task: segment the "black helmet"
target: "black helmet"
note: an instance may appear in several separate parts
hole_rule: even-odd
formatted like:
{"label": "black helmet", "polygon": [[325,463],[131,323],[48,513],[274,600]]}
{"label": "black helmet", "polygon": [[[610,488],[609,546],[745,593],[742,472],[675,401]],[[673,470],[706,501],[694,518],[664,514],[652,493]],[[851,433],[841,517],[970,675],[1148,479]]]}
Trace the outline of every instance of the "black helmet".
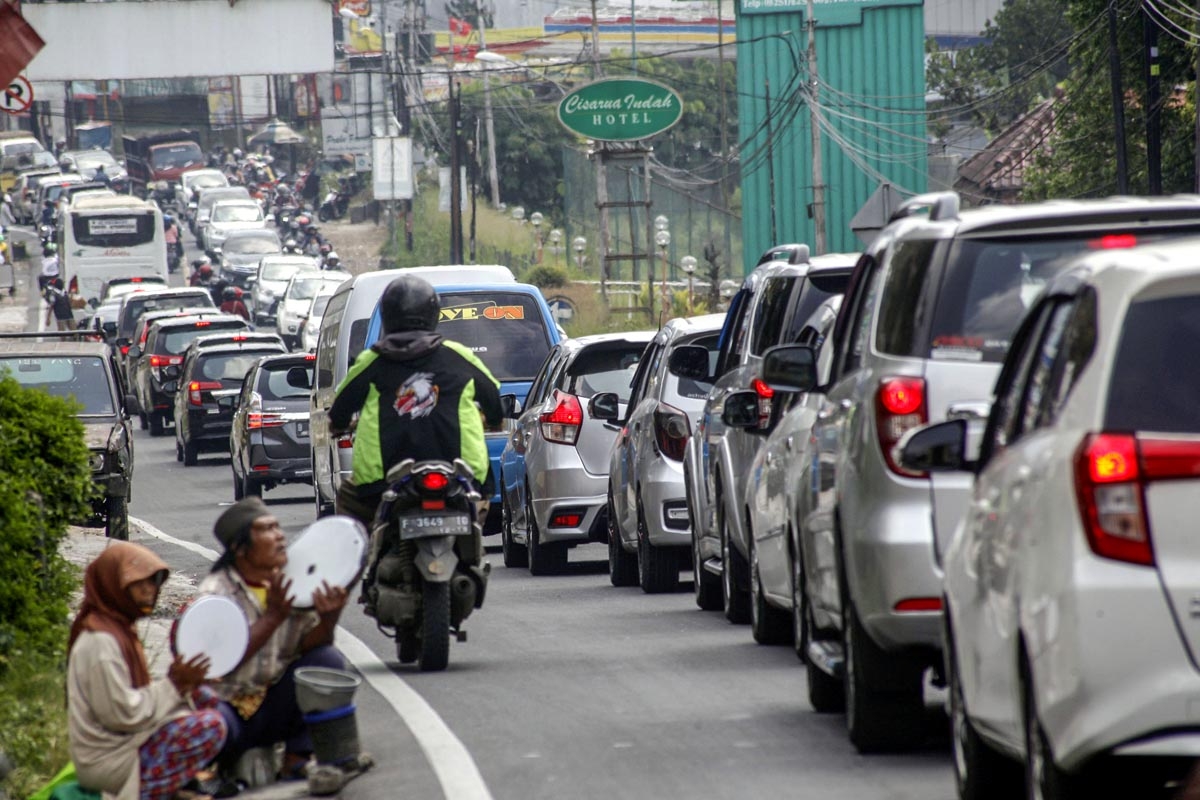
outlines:
{"label": "black helmet", "polygon": [[436,292],[430,282],[415,276],[403,276],[392,281],[385,290],[380,301],[381,319],[384,334],[413,330],[434,331],[438,322],[440,306]]}
{"label": "black helmet", "polygon": [[236,291],[234,287],[228,285],[222,292],[222,296],[225,301],[232,301],[236,300],[238,296]]}

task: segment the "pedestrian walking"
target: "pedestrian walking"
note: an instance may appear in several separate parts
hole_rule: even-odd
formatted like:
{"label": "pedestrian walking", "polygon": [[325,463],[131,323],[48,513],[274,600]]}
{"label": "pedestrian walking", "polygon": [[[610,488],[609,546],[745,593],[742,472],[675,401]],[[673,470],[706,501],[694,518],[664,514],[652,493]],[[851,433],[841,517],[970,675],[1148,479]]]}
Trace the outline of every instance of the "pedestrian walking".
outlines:
{"label": "pedestrian walking", "polygon": [[47,307],[44,324],[48,329],[52,315],[56,321],[58,331],[70,331],[74,322],[74,315],[69,294],[64,286],[60,276],[54,275],[48,282],[43,292],[43,296],[47,303]]}

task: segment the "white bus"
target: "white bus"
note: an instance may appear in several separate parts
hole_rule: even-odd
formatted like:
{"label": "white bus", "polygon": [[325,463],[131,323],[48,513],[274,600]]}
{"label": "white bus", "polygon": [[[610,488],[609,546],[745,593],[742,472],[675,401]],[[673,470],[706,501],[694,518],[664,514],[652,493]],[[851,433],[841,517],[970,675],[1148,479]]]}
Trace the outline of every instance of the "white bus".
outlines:
{"label": "white bus", "polygon": [[127,195],[80,195],[63,212],[58,234],[60,272],[66,286],[90,302],[99,300],[104,283],[113,278],[144,276],[161,277],[165,284],[168,280],[168,264],[162,212],[155,204]]}

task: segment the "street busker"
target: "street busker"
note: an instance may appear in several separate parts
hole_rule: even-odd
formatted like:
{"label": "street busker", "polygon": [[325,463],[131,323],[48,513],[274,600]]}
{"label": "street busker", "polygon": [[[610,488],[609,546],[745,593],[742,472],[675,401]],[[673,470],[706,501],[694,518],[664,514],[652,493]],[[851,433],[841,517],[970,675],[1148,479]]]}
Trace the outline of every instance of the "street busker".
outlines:
{"label": "street busker", "polygon": [[[441,308],[434,287],[420,277],[404,276],[390,282],[379,301],[383,337],[369,349],[361,353],[339,386],[329,413],[331,429],[335,434],[350,430],[355,413],[359,414],[351,480],[342,482],[336,500],[338,513],[357,517],[370,529],[384,489],[387,470],[405,459],[452,461],[460,457],[474,472],[478,489],[488,475],[489,461],[483,424],[496,428],[502,421],[498,382],[472,351],[435,333]],[[363,584],[363,598],[368,614],[373,613],[374,564],[381,543],[373,536],[371,557]],[[475,542],[458,555],[468,565],[478,565],[482,559],[482,541]],[[486,514],[486,500],[478,513]],[[491,491],[480,491],[485,499]]]}
{"label": "street busker", "polygon": [[69,750],[81,788],[104,793],[105,800],[145,800],[172,797],[214,759],[226,739],[226,725],[212,690],[202,686],[210,664],[202,655],[186,661],[176,656],[164,677],[152,678],[134,623],[151,614],[169,569],[152,550],[136,544],[114,540],[85,570],[83,602],[71,628],[68,646],[67,693]]}
{"label": "street busker", "polygon": [[285,743],[285,757],[280,778],[301,778],[314,750],[295,696],[294,670],[304,666],[345,669],[345,660],[333,644],[335,629],[347,598],[346,589],[324,584],[313,593],[313,610],[293,609],[290,581],[285,580],[282,571],[287,562],[286,539],[278,521],[262,500],[254,496],[237,502],[222,513],[215,523],[214,534],[225,550],[198,588],[200,593],[228,596],[244,611],[251,628],[245,659],[233,672],[211,684],[222,700],[219,707],[230,733],[217,761],[223,783],[217,796],[229,796],[239,791],[233,775],[238,759],[249,749]]}
{"label": "street busker", "polygon": [[223,291],[223,301],[219,307],[221,312],[239,316],[248,321],[250,317],[248,310],[242,299],[243,295],[243,290],[238,287],[228,286]]}

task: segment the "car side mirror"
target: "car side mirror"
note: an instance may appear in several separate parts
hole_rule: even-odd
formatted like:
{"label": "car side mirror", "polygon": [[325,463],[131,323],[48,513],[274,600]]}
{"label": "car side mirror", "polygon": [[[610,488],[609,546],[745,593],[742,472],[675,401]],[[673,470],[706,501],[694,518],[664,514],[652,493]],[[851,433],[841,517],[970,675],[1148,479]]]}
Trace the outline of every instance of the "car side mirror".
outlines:
{"label": "car side mirror", "polygon": [[230,394],[232,395],[224,395],[216,398],[218,408],[225,410],[233,410],[237,408],[238,402],[238,395]]}
{"label": "car side mirror", "polygon": [[163,368],[163,374],[166,379],[177,379],[180,374],[180,369],[179,365],[169,365]]}
{"label": "car side mirror", "polygon": [[898,462],[905,468],[917,472],[975,472],[979,462],[967,458],[969,420],[959,418],[916,428],[904,434],[896,446],[899,455]]}
{"label": "car side mirror", "polygon": [[809,347],[801,345],[781,345],[770,348],[764,353],[761,372],[763,382],[776,391],[789,392],[809,392],[818,385],[815,352]]}
{"label": "car side mirror", "polygon": [[126,414],[130,414],[130,409],[137,408],[137,400],[135,395],[131,394],[125,394],[123,398],[123,410]]}
{"label": "car side mirror", "polygon": [[117,330],[117,324],[114,322],[103,322],[101,325],[101,329],[107,336],[111,336],[115,334]]}
{"label": "car side mirror", "polygon": [[311,375],[308,368],[299,366],[289,368],[286,377],[288,386],[301,389],[312,390],[312,384]]}
{"label": "car side mirror", "polygon": [[588,406],[588,411],[591,418],[604,421],[613,422],[619,419],[620,411],[618,394],[611,392],[605,392],[594,395],[590,400]]}
{"label": "car side mirror", "polygon": [[704,382],[710,378],[709,369],[710,354],[708,348],[698,345],[685,345],[675,348],[668,359],[668,370],[676,376]]}
{"label": "car side mirror", "polygon": [[730,393],[726,398],[721,417],[723,423],[728,427],[751,431],[758,430],[760,421],[759,412],[759,397],[757,392],[747,390]]}
{"label": "car side mirror", "polygon": [[139,359],[142,354],[142,350],[140,346],[136,345],[131,345],[126,355],[131,359],[134,360]]}
{"label": "car side mirror", "polygon": [[500,396],[501,409],[503,418],[512,419],[518,418],[522,411],[522,406],[520,401],[515,394],[505,394]]}

